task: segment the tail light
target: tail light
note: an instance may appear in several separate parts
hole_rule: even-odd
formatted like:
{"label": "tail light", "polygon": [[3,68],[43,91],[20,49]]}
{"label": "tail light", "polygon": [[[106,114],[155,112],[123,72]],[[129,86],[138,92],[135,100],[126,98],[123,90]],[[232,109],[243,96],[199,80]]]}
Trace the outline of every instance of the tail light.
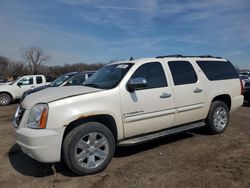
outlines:
{"label": "tail light", "polygon": [[244,86],[243,85],[243,81],[240,79],[241,92],[241,95],[243,95]]}

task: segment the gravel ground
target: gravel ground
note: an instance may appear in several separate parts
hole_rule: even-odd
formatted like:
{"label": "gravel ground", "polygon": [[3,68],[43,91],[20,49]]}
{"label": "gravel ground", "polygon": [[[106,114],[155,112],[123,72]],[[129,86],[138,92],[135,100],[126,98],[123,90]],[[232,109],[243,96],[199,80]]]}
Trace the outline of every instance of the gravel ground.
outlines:
{"label": "gravel ground", "polygon": [[24,187],[26,188],[33,187],[94,187],[172,187],[250,187],[250,107],[242,107],[231,115],[230,124],[226,132],[220,135],[208,135],[206,131],[200,130],[163,138],[136,146],[117,148],[115,156],[107,168],[102,172],[95,175],[79,177],[70,172],[62,163],[52,164],[46,164],[40,163],[26,156],[15,143],[12,125],[12,119],[18,104],[0,107],[0,187]]}

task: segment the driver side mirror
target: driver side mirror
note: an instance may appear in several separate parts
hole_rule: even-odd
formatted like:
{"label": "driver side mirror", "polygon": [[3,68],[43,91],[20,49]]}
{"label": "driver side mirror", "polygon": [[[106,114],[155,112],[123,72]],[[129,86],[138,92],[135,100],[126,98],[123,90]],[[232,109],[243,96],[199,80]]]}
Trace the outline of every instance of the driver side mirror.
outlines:
{"label": "driver side mirror", "polygon": [[128,83],[127,82],[127,87],[129,92],[134,92],[136,90],[143,89],[147,87],[147,81],[146,79],[142,77],[137,77],[139,78],[134,78],[130,79]]}
{"label": "driver side mirror", "polygon": [[21,82],[17,82],[17,86],[19,87],[23,84]]}

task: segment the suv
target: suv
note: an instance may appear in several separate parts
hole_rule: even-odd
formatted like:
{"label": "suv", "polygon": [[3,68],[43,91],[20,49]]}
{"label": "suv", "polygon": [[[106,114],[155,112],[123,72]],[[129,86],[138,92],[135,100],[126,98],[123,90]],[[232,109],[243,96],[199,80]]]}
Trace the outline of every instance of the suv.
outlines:
{"label": "suv", "polygon": [[87,79],[95,73],[94,71],[87,71],[85,72],[73,72],[65,74],[59,77],[53,81],[48,85],[46,85],[32,89],[28,90],[24,92],[21,98],[21,101],[28,95],[35,92],[45,89],[49,87],[53,87],[70,86],[79,85],[81,84]]}
{"label": "suv", "polygon": [[18,108],[14,118],[14,123],[17,144],[21,146],[24,153],[41,162],[58,162],[63,160],[72,171],[78,175],[91,174],[101,171],[107,166],[114,154],[116,146],[126,146],[144,142],[160,137],[177,133],[200,127],[207,127],[214,134],[219,134],[225,131],[229,123],[229,112],[233,112],[243,104],[242,85],[237,72],[231,63],[226,59],[208,56],[164,56],[111,63],[102,68],[80,86],[49,88],[26,97]]}

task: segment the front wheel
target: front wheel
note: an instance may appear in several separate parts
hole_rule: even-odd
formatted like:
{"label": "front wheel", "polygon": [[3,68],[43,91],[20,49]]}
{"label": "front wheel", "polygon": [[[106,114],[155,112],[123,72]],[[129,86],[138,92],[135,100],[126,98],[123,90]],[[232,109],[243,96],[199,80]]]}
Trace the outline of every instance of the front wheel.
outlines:
{"label": "front wheel", "polygon": [[212,134],[218,134],[223,133],[226,129],[228,125],[229,121],[229,111],[228,107],[224,102],[218,101],[213,101],[211,105],[207,119],[208,128],[209,128]]}
{"label": "front wheel", "polygon": [[94,122],[89,122],[91,123],[86,123],[77,127],[67,134],[64,140],[63,145],[63,154],[64,160],[67,165],[72,171],[78,175],[86,175],[96,173],[104,170],[112,158],[114,154],[115,148],[115,142],[114,137],[110,130],[104,125],[100,123]]}
{"label": "front wheel", "polygon": [[12,99],[10,95],[6,93],[0,93],[0,106],[2,106],[7,105],[11,103]]}

